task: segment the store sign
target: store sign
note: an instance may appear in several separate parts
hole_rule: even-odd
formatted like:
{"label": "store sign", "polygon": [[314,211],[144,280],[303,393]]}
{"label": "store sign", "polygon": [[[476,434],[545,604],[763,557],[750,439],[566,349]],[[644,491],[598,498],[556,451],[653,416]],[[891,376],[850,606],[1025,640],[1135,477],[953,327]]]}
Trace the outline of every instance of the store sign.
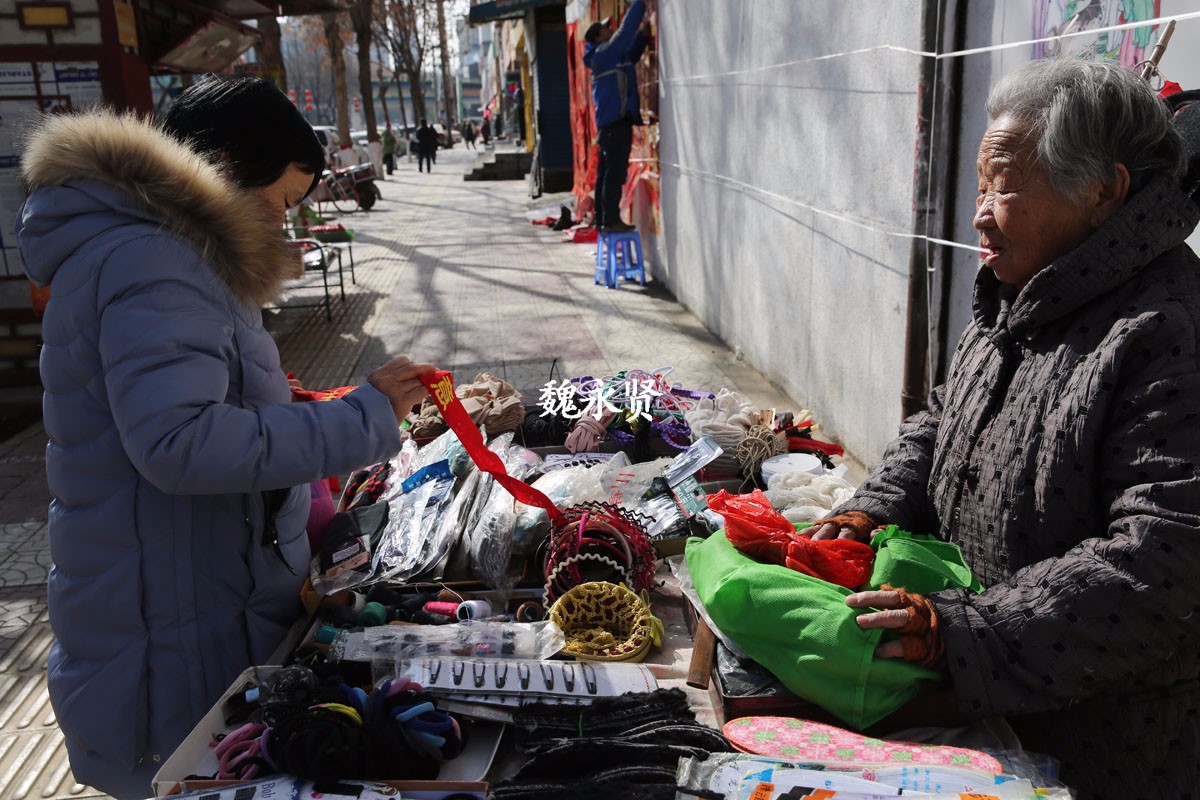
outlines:
{"label": "store sign", "polygon": [[136,20],[133,5],[125,0],[114,0],[114,10],[117,24],[118,40],[121,46],[132,49],[136,51],[138,47],[138,40]]}
{"label": "store sign", "polygon": [[17,6],[19,27],[23,30],[68,30],[74,28],[74,23],[72,9],[69,3],[61,2],[31,3],[23,3],[17,2]]}
{"label": "store sign", "polygon": [[566,0],[493,0],[489,2],[482,2],[470,8],[468,20],[470,25],[476,25],[499,20],[518,18],[523,16],[527,10],[545,6],[566,6]]}

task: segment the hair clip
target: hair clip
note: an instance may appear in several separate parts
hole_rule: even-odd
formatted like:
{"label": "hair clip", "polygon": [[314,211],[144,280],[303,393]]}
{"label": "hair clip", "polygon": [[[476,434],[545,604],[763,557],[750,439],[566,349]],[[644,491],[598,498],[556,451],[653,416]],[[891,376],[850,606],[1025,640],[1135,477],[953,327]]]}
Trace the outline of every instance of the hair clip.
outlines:
{"label": "hair clip", "polygon": [[574,665],[569,663],[563,663],[561,670],[565,688],[567,692],[573,692],[575,683]]}
{"label": "hair clip", "polygon": [[587,663],[581,663],[580,666],[584,679],[586,688],[588,693],[594,695],[598,693],[597,675],[593,666]]}

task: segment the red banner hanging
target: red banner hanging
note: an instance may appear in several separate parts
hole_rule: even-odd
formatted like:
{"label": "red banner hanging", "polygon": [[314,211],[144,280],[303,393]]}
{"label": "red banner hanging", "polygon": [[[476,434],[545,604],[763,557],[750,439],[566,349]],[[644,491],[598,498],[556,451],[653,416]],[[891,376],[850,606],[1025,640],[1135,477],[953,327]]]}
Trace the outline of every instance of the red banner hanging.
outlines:
{"label": "red banner hanging", "polygon": [[420,377],[448,425],[454,432],[479,469],[489,474],[519,502],[546,510],[555,525],[565,524],[566,520],[562,513],[547,496],[530,485],[507,474],[502,459],[487,447],[480,432],[455,394],[451,372],[440,370]]}

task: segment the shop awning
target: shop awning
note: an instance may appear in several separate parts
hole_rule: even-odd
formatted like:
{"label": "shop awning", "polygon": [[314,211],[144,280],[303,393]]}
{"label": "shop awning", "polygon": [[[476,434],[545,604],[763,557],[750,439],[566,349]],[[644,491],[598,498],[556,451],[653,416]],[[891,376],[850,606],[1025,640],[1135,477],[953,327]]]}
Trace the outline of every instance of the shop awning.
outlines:
{"label": "shop awning", "polygon": [[470,25],[476,25],[501,20],[517,18],[522,17],[527,10],[545,6],[566,6],[566,0],[492,0],[471,7],[468,20]]}
{"label": "shop awning", "polygon": [[192,0],[193,4],[213,10],[231,18],[241,20],[269,15],[282,16],[299,16],[333,12],[345,10],[351,5],[350,0]]}

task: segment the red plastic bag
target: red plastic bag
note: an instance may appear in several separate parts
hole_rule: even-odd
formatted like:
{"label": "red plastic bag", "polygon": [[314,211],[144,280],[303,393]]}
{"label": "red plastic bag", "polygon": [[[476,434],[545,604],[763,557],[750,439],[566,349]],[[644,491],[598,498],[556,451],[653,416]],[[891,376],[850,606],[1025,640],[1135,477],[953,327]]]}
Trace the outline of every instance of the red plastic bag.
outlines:
{"label": "red plastic bag", "polygon": [[847,539],[812,540],[810,536],[796,532],[793,525],[773,508],[761,490],[756,489],[748,495],[731,495],[725,489],[707,499],[708,507],[725,517],[725,535],[738,550],[754,558],[787,567],[853,590],[870,579],[875,552],[865,543]]}

